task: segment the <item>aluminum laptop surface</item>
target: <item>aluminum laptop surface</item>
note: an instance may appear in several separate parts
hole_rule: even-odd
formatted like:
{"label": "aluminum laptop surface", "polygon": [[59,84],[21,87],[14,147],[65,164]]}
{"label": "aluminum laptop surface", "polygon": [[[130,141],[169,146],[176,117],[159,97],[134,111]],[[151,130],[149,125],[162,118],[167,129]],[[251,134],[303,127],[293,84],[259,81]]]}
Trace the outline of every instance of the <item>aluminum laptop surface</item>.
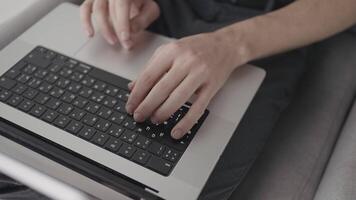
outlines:
{"label": "aluminum laptop surface", "polygon": [[[265,73],[262,69],[248,65],[238,69],[230,78],[209,105],[210,114],[205,121],[170,175],[166,177],[152,171],[87,142],[53,126],[0,102],[0,117],[12,122],[77,153],[124,175],[157,191],[152,193],[164,199],[196,199],[200,193],[215,165],[231,137],[264,78]],[[134,79],[140,70],[145,64],[157,47],[172,40],[168,38],[149,33],[145,33],[141,38],[141,44],[132,51],[126,52],[118,46],[113,47],[108,45],[98,33],[93,39],[88,39],[81,29],[78,7],[71,4],[62,4],[19,37],[0,53],[0,76],[4,73],[37,45],[41,45],[66,55],[72,57],[128,79]],[[52,176],[60,180],[69,180],[64,174],[57,174],[53,172]],[[82,178],[79,173],[69,178],[74,182]],[[84,191],[92,194],[93,192],[86,187]],[[38,166],[39,170],[44,166]]]}
{"label": "aluminum laptop surface", "polygon": [[35,190],[41,194],[49,198],[56,200],[95,200],[92,198],[80,191],[73,188],[73,186],[70,186],[59,181],[54,178],[40,172],[22,163],[15,159],[10,157],[7,155],[0,153],[0,172],[17,181]]}

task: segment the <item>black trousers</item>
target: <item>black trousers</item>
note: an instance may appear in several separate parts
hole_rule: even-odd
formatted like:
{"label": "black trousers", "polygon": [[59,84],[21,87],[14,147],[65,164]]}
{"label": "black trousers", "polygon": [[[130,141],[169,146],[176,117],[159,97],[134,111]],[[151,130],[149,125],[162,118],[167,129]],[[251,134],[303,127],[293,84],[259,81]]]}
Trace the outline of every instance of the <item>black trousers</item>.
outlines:
{"label": "black trousers", "polygon": [[[223,154],[200,195],[200,199],[228,199],[231,194],[243,179],[261,151],[265,143],[280,115],[287,106],[293,97],[298,82],[305,70],[308,53],[306,49],[300,49],[254,62],[254,64],[263,68],[267,71],[267,76],[230,141]],[[152,31],[172,37],[179,38],[203,32],[212,31],[232,23],[236,22],[261,14],[261,11],[238,7],[230,4],[222,3],[214,3],[210,5],[213,1],[206,1],[206,4],[196,5],[199,1],[171,0],[158,0],[161,10],[161,17],[150,28]],[[43,197],[21,185],[3,176],[0,176],[0,199],[45,199]]]}

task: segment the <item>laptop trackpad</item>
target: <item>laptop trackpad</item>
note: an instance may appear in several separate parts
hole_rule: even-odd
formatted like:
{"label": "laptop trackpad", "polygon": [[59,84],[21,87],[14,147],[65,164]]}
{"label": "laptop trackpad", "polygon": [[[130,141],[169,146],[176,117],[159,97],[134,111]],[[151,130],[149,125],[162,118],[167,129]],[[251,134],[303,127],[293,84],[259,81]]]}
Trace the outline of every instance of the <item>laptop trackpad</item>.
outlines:
{"label": "laptop trackpad", "polygon": [[137,75],[140,71],[145,65],[152,55],[156,49],[156,48],[165,43],[171,41],[171,39],[151,33],[145,32],[136,39],[137,43],[132,50],[125,50],[118,44],[114,46],[109,45],[103,38],[102,36],[98,34],[93,38],[87,42],[87,43],[75,56],[75,57],[88,63],[95,66],[128,79],[135,79]]}

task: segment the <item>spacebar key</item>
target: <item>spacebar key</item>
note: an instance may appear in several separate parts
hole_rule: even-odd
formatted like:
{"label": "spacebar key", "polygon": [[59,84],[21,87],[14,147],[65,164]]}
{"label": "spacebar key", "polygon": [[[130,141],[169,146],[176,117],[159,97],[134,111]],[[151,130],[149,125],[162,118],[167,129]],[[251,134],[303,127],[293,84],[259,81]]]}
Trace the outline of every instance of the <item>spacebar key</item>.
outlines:
{"label": "spacebar key", "polygon": [[130,81],[119,76],[105,71],[100,69],[94,68],[90,71],[89,75],[95,78],[100,80],[114,85],[120,88],[127,88]]}
{"label": "spacebar key", "polygon": [[147,165],[148,168],[152,169],[152,170],[157,172],[166,176],[168,175],[173,165],[169,162],[155,156],[152,156],[148,162]]}

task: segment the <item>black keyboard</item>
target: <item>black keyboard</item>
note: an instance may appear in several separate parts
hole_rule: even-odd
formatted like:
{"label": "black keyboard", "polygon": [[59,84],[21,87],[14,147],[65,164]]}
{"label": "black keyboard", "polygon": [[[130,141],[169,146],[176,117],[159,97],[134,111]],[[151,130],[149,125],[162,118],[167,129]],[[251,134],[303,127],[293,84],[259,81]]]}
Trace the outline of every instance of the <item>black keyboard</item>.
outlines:
{"label": "black keyboard", "polygon": [[165,122],[157,125],[149,122],[138,123],[133,120],[132,116],[126,113],[125,106],[129,93],[127,86],[128,80],[76,60],[40,46],[33,50],[5,73],[0,79],[0,101],[53,125],[109,151],[165,176],[170,174],[208,114],[207,110],[185,137],[180,140],[171,139],[170,132],[173,127],[189,110],[189,103],[183,106]]}

